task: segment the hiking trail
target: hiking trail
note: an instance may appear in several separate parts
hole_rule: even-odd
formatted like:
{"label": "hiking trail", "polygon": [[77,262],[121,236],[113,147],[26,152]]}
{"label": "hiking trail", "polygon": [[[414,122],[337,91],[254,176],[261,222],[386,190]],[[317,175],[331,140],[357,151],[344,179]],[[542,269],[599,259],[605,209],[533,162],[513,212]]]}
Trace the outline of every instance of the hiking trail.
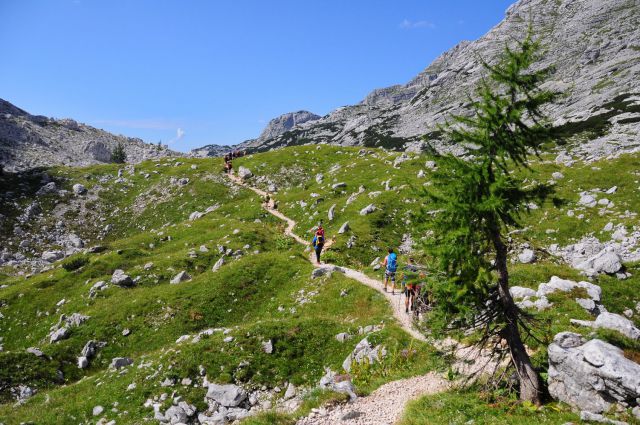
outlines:
{"label": "hiking trail", "polygon": [[[321,408],[298,420],[296,425],[392,425],[400,419],[408,401],[426,395],[445,391],[453,387],[454,383],[444,378],[441,373],[429,372],[427,374],[389,382],[381,386],[369,395],[358,399],[351,403],[335,406],[330,409]],[[405,331],[417,340],[426,341],[426,337],[413,326],[411,314],[406,314],[400,291],[394,295],[383,290],[383,283],[357,270],[325,264],[318,265],[315,261],[314,251],[307,259],[316,267],[343,273],[347,277],[357,281],[383,294],[392,308],[394,317]],[[449,339],[442,341],[429,341],[442,351],[452,351],[457,359],[452,368],[461,375],[471,375],[486,368],[495,368],[488,357],[474,347],[460,347],[454,340]],[[291,237],[304,246],[309,246],[309,242],[293,232],[297,222],[270,206],[262,204],[263,209],[287,223],[283,234]],[[228,178],[236,184],[252,191],[262,197],[268,193],[248,184],[236,174],[227,174]],[[334,240],[327,240],[325,250],[331,246]]]}
{"label": "hiking trail", "polygon": [[[319,265],[315,262],[312,251],[309,261],[317,268],[324,268],[333,271],[341,272],[347,277],[357,281],[375,290],[385,296],[392,308],[394,317],[400,324],[404,330],[414,338],[422,341],[426,341],[425,336],[413,327],[412,320],[412,315],[405,312],[404,302],[401,302],[402,295],[401,292],[396,292],[394,296],[389,292],[384,292],[382,282],[368,276],[362,272],[347,267],[328,265],[323,263]],[[279,211],[269,207],[265,207],[263,203],[263,208],[271,214],[286,222],[287,225],[284,231],[285,235],[292,237],[297,242],[305,246],[309,246],[309,242],[296,234],[293,230],[297,224],[296,222]],[[227,175],[233,182],[246,188],[263,197],[268,193],[245,183],[241,178],[236,175]],[[324,250],[328,250],[334,241],[328,239],[324,246]]]}

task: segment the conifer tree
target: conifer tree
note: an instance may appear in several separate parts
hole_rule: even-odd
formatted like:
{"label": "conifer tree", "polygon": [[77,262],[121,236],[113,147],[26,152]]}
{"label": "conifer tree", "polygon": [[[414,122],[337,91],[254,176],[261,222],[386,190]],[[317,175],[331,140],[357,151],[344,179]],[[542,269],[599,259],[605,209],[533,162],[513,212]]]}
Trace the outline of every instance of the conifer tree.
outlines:
{"label": "conifer tree", "polygon": [[[526,186],[513,172],[529,172],[528,157],[553,138],[553,130],[540,110],[558,95],[540,88],[550,69],[533,70],[539,55],[539,45],[530,34],[513,49],[507,46],[497,65],[484,64],[488,75],[478,88],[476,100],[471,102],[472,116],[454,116],[441,129],[447,140],[466,149],[466,154],[459,158],[450,154],[434,154],[437,168],[433,175],[433,185],[425,192],[430,212],[422,214],[423,222],[432,232],[426,247],[437,265],[439,276],[433,283],[435,306],[428,318],[435,332],[443,334],[456,329],[472,330],[480,332],[479,344],[487,347],[493,343],[494,355],[509,355],[520,383],[520,398],[539,404],[541,392],[541,381],[526,351],[522,336],[531,337],[530,316],[518,308],[510,294],[506,234],[509,228],[517,226],[520,214],[528,210],[528,204],[534,200],[542,201],[551,191],[544,185]],[[500,350],[500,340],[506,340],[509,350]]]}
{"label": "conifer tree", "polygon": [[111,154],[111,161],[114,163],[125,163],[127,158],[126,152],[123,143],[120,141],[118,141]]}

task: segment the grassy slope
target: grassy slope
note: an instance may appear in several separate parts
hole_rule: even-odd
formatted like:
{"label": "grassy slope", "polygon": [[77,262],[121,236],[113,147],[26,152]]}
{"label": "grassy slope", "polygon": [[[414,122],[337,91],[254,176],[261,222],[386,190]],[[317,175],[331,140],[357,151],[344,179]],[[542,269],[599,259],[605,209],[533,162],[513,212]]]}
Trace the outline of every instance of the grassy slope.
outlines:
{"label": "grassy slope", "polygon": [[[218,176],[219,160],[189,159],[179,167],[146,163],[137,167],[135,176],[124,173],[133,186],[109,181],[94,208],[102,207],[116,228],[104,243],[108,251],[87,256],[88,263],[72,273],[59,268],[28,278],[3,278],[0,299],[7,301],[0,327],[6,351],[0,355],[4,379],[25,378],[43,389],[24,406],[14,410],[9,404],[0,407],[0,417],[12,418],[7,423],[32,420],[47,411],[46,422],[62,416],[88,420],[92,406],[120,400],[120,411],[128,410],[124,423],[150,415],[141,405],[146,398],[163,392],[157,385],[166,377],[193,376],[202,363],[214,381],[224,382],[234,380],[255,385],[279,385],[288,380],[301,384],[317,382],[324,365],[336,369],[358,339],[342,345],[332,335],[384,320],[388,325],[379,336],[393,353],[384,365],[356,374],[356,382],[364,393],[393,378],[422,372],[439,364],[428,347],[417,344],[419,355],[406,361],[393,354],[411,343],[394,323],[383,300],[374,292],[336,274],[324,282],[308,280],[311,269],[300,248],[278,235],[282,224],[260,210],[258,197],[247,191],[234,189]],[[279,187],[279,209],[299,222],[297,233],[311,237],[309,230],[322,217],[329,237],[336,236],[336,243],[325,259],[374,272],[368,264],[389,245],[398,246],[404,233],[416,231],[411,222],[418,207],[416,190],[429,181],[424,157],[417,157],[395,168],[391,165],[398,154],[377,150],[361,156],[358,149],[323,146],[302,146],[241,158],[233,164],[247,166],[258,176],[270,176]],[[608,221],[632,226],[635,219],[618,217],[626,210],[640,211],[640,200],[635,194],[640,156],[633,155],[589,165],[559,166],[545,158],[532,164],[536,180],[546,181],[555,170],[566,175],[556,184],[559,210],[550,201],[522,219],[527,231],[513,236],[516,242],[528,241],[536,248],[573,242],[590,233],[605,239],[601,230]],[[587,331],[570,326],[569,318],[589,318],[573,300],[576,294],[552,296],[555,308],[539,314],[542,326],[538,336],[547,341],[560,330]],[[640,287],[639,267],[629,264],[633,277],[625,282],[603,276],[596,282],[603,287],[603,302],[611,312],[634,307]],[[555,275],[579,280],[578,273],[543,254],[537,264],[512,266],[512,284],[535,287]],[[41,341],[61,313],[77,312],[92,316],[69,339],[53,346]],[[115,175],[117,166],[102,166],[83,169],[57,169],[54,173],[66,187],[78,181],[92,187],[102,175]],[[463,409],[487,409],[487,400],[452,393],[415,403],[408,416],[420,418],[420,411],[433,411],[433,420],[453,414],[450,410],[434,408],[432,404],[455,396],[472,405]],[[142,278],[136,289],[110,288],[91,300],[87,296],[89,287],[98,280],[107,280],[116,267]],[[606,189],[617,184],[618,192],[607,196],[616,205],[601,216],[598,209],[577,209],[578,191],[596,188]],[[126,355],[164,368],[156,378],[145,381],[151,370],[130,369],[123,377],[105,370],[112,357]],[[225,346],[219,333],[195,345],[175,346],[176,337],[210,327],[230,327],[236,340]],[[85,373],[75,368],[75,357],[89,338],[109,342]],[[246,255],[213,274],[209,269],[218,258],[217,243],[236,249],[251,245]],[[525,409],[523,422],[565,421],[575,416],[550,408],[540,413]],[[221,208],[194,223],[185,221],[191,212],[218,203]],[[311,304],[295,305],[295,294],[301,290],[318,292]],[[181,269],[193,275],[192,281],[170,286],[167,281]],[[202,403],[203,389],[180,389],[179,393],[195,403]],[[23,352],[28,346],[38,346],[53,359],[45,362]],[[276,350],[270,357],[261,352],[259,341],[272,338]],[[169,177],[189,177],[192,181],[182,188],[169,184]],[[373,202],[380,210],[363,218],[358,211]],[[534,361],[543,367],[546,363],[546,350],[540,345]],[[57,367],[65,371],[66,387],[55,383]],[[347,206],[346,199],[362,185],[367,190]],[[345,235],[336,235],[337,229],[347,220],[353,229]],[[566,215],[569,208],[586,215],[582,221]],[[491,413],[510,409],[510,402],[499,402]],[[336,220],[328,222],[327,210],[336,203]],[[131,208],[142,199],[149,203],[145,210]],[[332,190],[332,183],[347,182],[347,188]],[[350,250],[345,243],[353,234],[358,238]],[[155,268],[146,273],[141,267],[151,260]],[[395,190],[384,191],[383,182],[389,179]],[[125,392],[130,382],[137,382],[137,391]],[[324,173],[324,183],[316,183],[315,173]],[[370,191],[383,191],[375,200],[368,197]],[[315,207],[312,192],[324,198]],[[63,297],[69,301],[58,309],[55,305]],[[202,243],[211,250],[207,253],[197,251]],[[199,257],[190,259],[188,252],[194,248]],[[425,169],[427,176],[419,180],[418,170]],[[125,327],[133,332],[126,338],[121,333]],[[341,289],[348,289],[349,296],[339,297]],[[249,367],[237,367],[245,359]],[[300,199],[310,204],[302,209]],[[94,391],[96,380],[103,383]]]}
{"label": "grassy slope", "polygon": [[[315,385],[326,366],[340,371],[341,363],[359,339],[355,338],[341,345],[333,336],[341,332],[357,333],[358,327],[385,322],[385,329],[371,337],[387,346],[391,354],[386,366],[354,376],[360,391],[367,392],[388,380],[429,370],[440,363],[431,347],[412,342],[393,320],[385,300],[375,292],[339,275],[311,281],[311,267],[300,247],[281,235],[281,223],[262,211],[257,197],[247,190],[239,190],[209,171],[219,164],[211,160],[188,160],[183,166],[157,166],[153,162],[138,166],[135,176],[124,173],[129,183],[99,183],[105,188],[92,207],[113,213],[114,232],[102,244],[109,248],[100,254],[77,254],[63,263],[82,258],[80,269],[68,271],[60,267],[29,277],[4,277],[0,297],[6,305],[0,325],[5,351],[0,354],[0,381],[9,388],[23,382],[40,389],[39,393],[18,409],[8,402],[6,386],[0,416],[6,424],[32,420],[43,423],[90,420],[93,406],[119,402],[118,411],[106,414],[123,422],[136,422],[153,412],[141,406],[146,398],[169,391],[157,386],[165,378],[196,377],[202,364],[213,382],[239,382],[251,387],[283,385],[286,381],[302,385]],[[84,169],[61,169],[52,171],[64,187],[79,181],[91,188],[102,176],[116,174],[116,166],[101,166]],[[71,338],[51,345],[45,337],[61,315],[77,312],[90,316],[88,321],[72,330]],[[141,280],[131,290],[112,286],[93,299],[88,297],[89,288],[99,280],[108,281],[116,267]],[[196,344],[175,345],[177,337],[213,327],[229,328],[233,343],[222,343],[223,335],[218,332]],[[75,367],[76,358],[89,338],[108,342],[84,372]],[[236,250],[251,245],[240,259],[232,260],[215,273],[210,268],[218,260],[217,244]],[[150,367],[130,369],[123,375],[106,370],[111,358],[124,355]],[[180,388],[177,393],[201,407],[205,388]],[[193,223],[185,220],[191,212],[215,204],[220,208]],[[172,286],[168,281],[180,270],[186,270],[194,279]],[[400,361],[395,354],[410,345],[418,351],[414,357]],[[165,201],[150,203],[144,211],[130,206],[155,195]],[[182,188],[168,183],[170,176],[191,178],[190,183]],[[33,345],[42,349],[49,359],[40,359],[24,351]],[[271,338],[275,353],[268,355],[262,352],[261,342]],[[303,290],[311,301],[301,305],[295,300]],[[82,229],[79,223],[76,231],[84,237],[96,229]],[[64,386],[58,380],[57,369],[64,371]],[[125,391],[131,382],[137,383],[136,391]],[[147,272],[142,267],[149,261],[155,265]],[[151,379],[144,379],[155,370],[161,371]],[[205,245],[210,251],[200,253],[199,246]],[[132,332],[127,337],[121,334],[125,328]],[[197,259],[188,255],[195,249]]]}

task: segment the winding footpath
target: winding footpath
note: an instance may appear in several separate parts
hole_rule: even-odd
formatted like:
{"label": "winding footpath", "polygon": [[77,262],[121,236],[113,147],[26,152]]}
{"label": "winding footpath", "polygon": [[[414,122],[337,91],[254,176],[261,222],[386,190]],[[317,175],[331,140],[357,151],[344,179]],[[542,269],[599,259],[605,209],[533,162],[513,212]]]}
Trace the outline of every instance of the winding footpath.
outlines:
{"label": "winding footpath", "polygon": [[[308,416],[298,420],[297,425],[392,425],[398,421],[405,409],[407,402],[418,397],[448,390],[454,385],[439,373],[431,372],[427,374],[390,382],[381,386],[368,396],[359,398],[354,402],[334,407],[332,410],[318,409]],[[414,327],[411,319],[412,315],[405,313],[400,293],[392,294],[384,291],[382,282],[372,278],[361,272],[353,269],[322,264],[318,265],[314,260],[314,252],[308,259],[315,267],[339,272],[383,294],[392,308],[394,317],[405,331],[417,340],[426,341],[425,336]],[[453,368],[463,375],[472,374],[490,364],[489,358],[485,358],[474,348],[454,348],[458,360]],[[283,234],[291,237],[304,246],[309,246],[309,242],[294,233],[296,222],[271,206],[263,204],[263,209],[287,223]],[[235,174],[227,174],[228,178],[234,183],[250,190],[262,197],[267,196],[266,192],[249,185]],[[453,341],[449,340],[439,344],[439,348],[448,349],[455,345]],[[325,249],[329,248],[333,241],[327,241]],[[470,359],[476,360],[470,363]]]}

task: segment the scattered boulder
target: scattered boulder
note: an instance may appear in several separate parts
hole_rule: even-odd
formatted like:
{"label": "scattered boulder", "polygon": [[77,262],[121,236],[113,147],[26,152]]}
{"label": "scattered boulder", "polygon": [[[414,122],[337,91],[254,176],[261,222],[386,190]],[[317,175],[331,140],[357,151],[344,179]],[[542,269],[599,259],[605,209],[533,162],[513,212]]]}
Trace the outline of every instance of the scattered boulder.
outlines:
{"label": "scattered boulder", "polygon": [[273,352],[273,345],[271,340],[266,341],[262,342],[262,351],[268,354],[272,354]]}
{"label": "scattered boulder", "polygon": [[335,190],[340,188],[344,188],[348,185],[344,182],[338,182],[340,183],[336,183],[331,186],[333,190]]}
{"label": "scattered boulder", "polygon": [[219,270],[225,262],[224,257],[221,257],[220,259],[216,261],[212,268],[212,272],[215,272]]}
{"label": "scattered boulder", "polygon": [[251,178],[253,175],[253,173],[247,168],[243,166],[240,166],[238,170],[238,175],[241,179],[245,180]]}
{"label": "scattered boulder", "polygon": [[366,337],[358,343],[352,352],[344,361],[342,366],[345,371],[349,372],[354,361],[359,364],[366,360],[371,364],[372,364],[386,356],[386,349],[380,345],[373,347]]}
{"label": "scattered boulder", "polygon": [[586,193],[582,194],[578,202],[578,204],[583,206],[590,207],[595,207],[597,203],[596,199],[593,195]]}
{"label": "scattered boulder", "polygon": [[562,332],[555,336],[554,342],[548,346],[549,368],[549,392],[553,397],[574,407],[581,410],[596,413],[600,413],[609,409],[613,403],[620,403],[623,407],[637,406],[640,395],[640,365],[626,358],[620,349],[603,341],[596,339],[585,342],[579,334],[568,332]]}
{"label": "scattered boulder", "polygon": [[190,280],[191,276],[185,271],[181,271],[175,276],[171,279],[170,284],[178,284],[184,281]]}
{"label": "scattered boulder", "polygon": [[361,216],[365,216],[370,214],[376,211],[377,209],[374,204],[369,204],[369,205],[362,209],[359,213]]}
{"label": "scattered boulder", "polygon": [[348,231],[350,230],[350,226],[348,221],[344,223],[343,224],[340,228],[339,227],[338,234],[343,234]]}
{"label": "scattered boulder", "polygon": [[77,183],[72,186],[73,193],[76,195],[81,195],[86,193],[87,191],[86,187],[84,185]]}
{"label": "scattered boulder", "polygon": [[123,270],[119,269],[118,269],[113,272],[111,279],[111,282],[115,285],[123,287],[129,287],[133,286],[134,283],[130,276],[126,274]]}
{"label": "scattered boulder", "polygon": [[41,257],[43,260],[51,263],[56,261],[64,257],[64,253],[61,251],[54,250],[56,251],[47,251],[43,252]]}
{"label": "scattered boulder", "polygon": [[247,399],[247,392],[242,388],[232,384],[221,385],[217,384],[210,384],[206,395],[206,399],[212,400],[225,407],[236,407],[238,406]]}
{"label": "scattered boulder", "polygon": [[518,256],[519,263],[528,264],[535,262],[536,258],[536,256],[535,252],[531,249],[524,249]]}
{"label": "scattered boulder", "polygon": [[119,369],[130,365],[133,364],[133,360],[129,358],[125,357],[117,357],[112,359],[110,366],[111,369]]}
{"label": "scattered boulder", "polygon": [[335,216],[335,212],[336,204],[333,204],[328,211],[328,217],[329,221],[333,221],[333,220]]}
{"label": "scattered boulder", "polygon": [[68,338],[70,335],[70,330],[66,327],[60,327],[52,332],[50,335],[50,343],[55,343]]}

